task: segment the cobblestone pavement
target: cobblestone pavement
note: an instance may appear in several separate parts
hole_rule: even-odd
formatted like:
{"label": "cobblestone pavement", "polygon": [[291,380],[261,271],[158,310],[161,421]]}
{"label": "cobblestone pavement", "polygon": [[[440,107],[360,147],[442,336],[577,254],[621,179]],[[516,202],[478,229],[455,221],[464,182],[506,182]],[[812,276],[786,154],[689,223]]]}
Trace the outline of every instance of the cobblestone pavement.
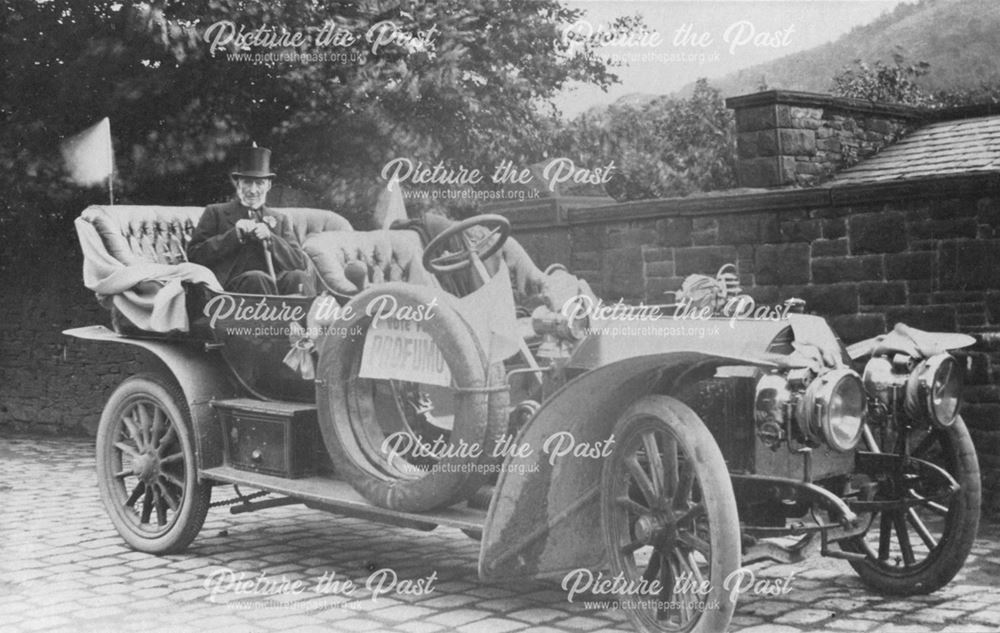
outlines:
{"label": "cobblestone pavement", "polygon": [[[249,515],[231,516],[225,508],[213,508],[200,535],[186,554],[156,557],[130,551],[116,535],[99,502],[92,444],[81,439],[0,438],[0,631],[236,631],[389,631],[403,633],[466,632],[631,630],[621,611],[588,610],[579,600],[570,604],[556,582],[481,583],[476,576],[477,543],[456,530],[440,529],[427,533],[336,516],[295,506],[276,508]],[[793,633],[798,631],[965,632],[1000,630],[1000,525],[984,525],[970,561],[952,584],[934,595],[903,599],[871,595],[843,561],[815,558],[797,566],[755,565],[756,574],[781,579],[794,572],[790,592],[780,598],[748,598],[739,603],[732,630],[747,633]],[[356,592],[349,607],[335,605],[348,600],[329,585],[323,594],[314,590],[322,578],[365,580],[373,570],[391,566],[401,581],[436,574],[432,591],[422,595],[389,594],[372,601],[365,590]],[[254,580],[264,573],[269,580],[301,581],[304,591],[261,598],[205,588],[211,573],[226,569]],[[228,498],[230,489],[216,489],[215,499]]]}

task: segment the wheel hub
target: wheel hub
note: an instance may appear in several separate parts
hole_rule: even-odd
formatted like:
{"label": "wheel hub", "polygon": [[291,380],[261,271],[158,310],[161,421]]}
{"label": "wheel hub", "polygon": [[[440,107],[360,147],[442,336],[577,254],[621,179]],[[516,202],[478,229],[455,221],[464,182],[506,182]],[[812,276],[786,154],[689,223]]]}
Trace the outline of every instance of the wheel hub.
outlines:
{"label": "wheel hub", "polygon": [[133,466],[133,473],[142,481],[149,484],[155,480],[159,473],[159,459],[155,452],[147,451],[134,461]]}
{"label": "wheel hub", "polygon": [[671,540],[676,538],[676,526],[666,521],[663,517],[655,516],[641,516],[636,521],[634,528],[635,538],[642,543],[654,545],[662,543],[666,540]]}
{"label": "wheel hub", "polygon": [[638,518],[634,527],[635,535],[637,540],[647,544],[651,542],[654,533],[656,529],[655,521],[651,517],[643,516]]}

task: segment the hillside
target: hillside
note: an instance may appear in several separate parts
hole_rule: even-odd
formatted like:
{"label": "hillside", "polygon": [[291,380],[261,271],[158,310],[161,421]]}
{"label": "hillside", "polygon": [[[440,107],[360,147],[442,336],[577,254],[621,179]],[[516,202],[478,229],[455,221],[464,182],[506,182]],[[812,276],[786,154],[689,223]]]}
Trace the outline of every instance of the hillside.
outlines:
{"label": "hillside", "polygon": [[[769,88],[829,92],[834,74],[858,59],[871,63],[878,59],[891,64],[894,52],[902,54],[908,62],[925,61],[931,63],[930,72],[919,82],[929,91],[967,89],[977,88],[982,84],[1000,85],[1000,4],[997,0],[922,0],[899,6],[892,12],[867,25],[857,27],[834,42],[718,78],[711,78],[709,82],[727,96],[756,92],[763,78]],[[690,86],[680,92],[688,95]]]}

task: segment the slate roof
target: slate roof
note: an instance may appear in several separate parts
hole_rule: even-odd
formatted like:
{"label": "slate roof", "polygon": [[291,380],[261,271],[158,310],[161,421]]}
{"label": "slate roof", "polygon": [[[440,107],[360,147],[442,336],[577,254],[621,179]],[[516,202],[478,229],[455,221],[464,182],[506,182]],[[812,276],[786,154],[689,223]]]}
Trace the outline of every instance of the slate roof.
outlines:
{"label": "slate roof", "polygon": [[839,172],[829,184],[834,186],[852,184],[895,181],[926,177],[983,172],[1000,172],[1000,116],[994,115],[932,123],[919,128],[901,140],[855,166]]}

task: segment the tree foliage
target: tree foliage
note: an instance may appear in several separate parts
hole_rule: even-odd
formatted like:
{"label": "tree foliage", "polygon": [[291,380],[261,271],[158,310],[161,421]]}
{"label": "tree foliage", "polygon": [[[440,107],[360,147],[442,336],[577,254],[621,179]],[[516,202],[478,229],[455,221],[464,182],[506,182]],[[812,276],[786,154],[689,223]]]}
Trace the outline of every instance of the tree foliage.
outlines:
{"label": "tree foliage", "polygon": [[614,105],[606,110],[585,113],[552,135],[555,152],[580,157],[583,162],[599,163],[613,160],[623,178],[619,198],[629,200],[658,197],[681,196],[696,192],[728,188],[734,185],[734,120],[719,92],[704,79],[699,79],[690,98],[664,96],[641,105]]}
{"label": "tree foliage", "polygon": [[904,104],[934,109],[1000,103],[1000,86],[983,82],[977,86],[954,90],[940,90],[936,92],[929,92],[920,85],[919,79],[931,72],[931,64],[925,61],[908,62],[902,54],[896,53],[891,66],[879,60],[871,65],[855,59],[853,67],[846,67],[834,76],[832,90],[835,95],[869,100],[875,102]]}
{"label": "tree foliage", "polygon": [[[0,10],[0,161],[5,197],[0,214],[0,235],[8,258],[15,243],[25,244],[51,230],[70,232],[68,220],[78,214],[85,201],[100,202],[104,194],[79,190],[65,181],[58,152],[60,141],[106,116],[111,118],[117,161],[116,187],[122,202],[202,205],[230,194],[226,176],[234,148],[255,142],[273,149],[281,184],[311,193],[320,203],[348,212],[364,212],[381,165],[397,155],[433,163],[442,160],[473,167],[490,165],[501,159],[535,161],[543,155],[542,135],[557,114],[550,99],[571,80],[606,86],[617,80],[588,43],[569,45],[560,30],[582,14],[553,0],[357,0],[349,2],[218,0],[127,2],[116,0],[8,0]],[[237,61],[235,43],[212,54],[204,33],[213,24],[226,19],[248,31],[265,27],[276,33],[305,33],[307,42],[296,48],[250,46],[250,53],[296,53],[309,59]],[[427,40],[392,41],[374,51],[364,34],[388,20],[403,33],[434,32]],[[346,46],[320,46],[316,36],[326,23],[357,37]]]}
{"label": "tree foliage", "polygon": [[918,106],[933,106],[938,103],[934,96],[926,93],[919,85],[918,79],[928,73],[931,64],[923,61],[909,64],[903,55],[897,53],[893,57],[893,63],[890,65],[878,60],[872,65],[856,59],[853,67],[845,67],[833,77],[833,91],[835,95],[868,100],[873,102],[894,103]]}

